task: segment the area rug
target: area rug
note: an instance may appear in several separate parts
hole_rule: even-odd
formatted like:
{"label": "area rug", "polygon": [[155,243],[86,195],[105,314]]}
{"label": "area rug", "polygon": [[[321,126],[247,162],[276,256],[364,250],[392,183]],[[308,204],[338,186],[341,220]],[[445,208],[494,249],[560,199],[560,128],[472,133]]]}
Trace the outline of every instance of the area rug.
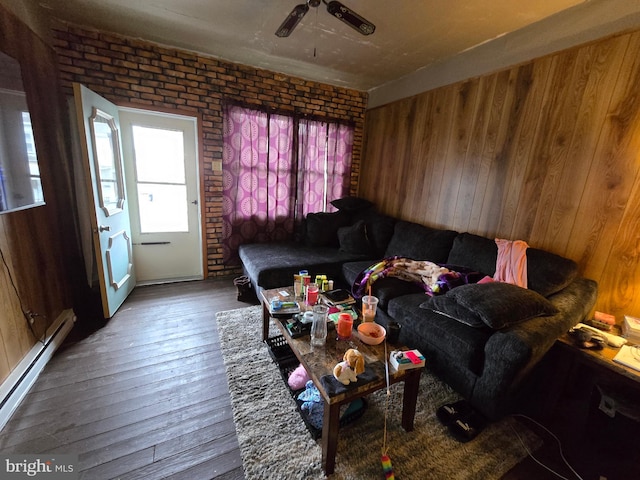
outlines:
{"label": "area rug", "polygon": [[[227,374],[235,424],[247,479],[323,479],[320,441],[313,440],[298,412],[294,400],[285,384],[278,368],[269,355],[267,345],[261,341],[261,307],[257,306],[217,313],[216,319]],[[387,425],[388,449],[396,479],[499,479],[528,454],[516,435],[516,431],[530,450],[534,450],[541,445],[541,440],[511,416],[489,425],[471,442],[461,443],[453,439],[437,419],[435,412],[438,406],[461,398],[452,389],[425,370],[421,380],[413,432],[405,432],[401,426],[402,384],[392,385]],[[385,479],[380,460],[383,439],[385,391],[367,396],[368,406],[363,416],[340,430],[335,472],[330,479]],[[279,333],[272,324],[271,334]]]}

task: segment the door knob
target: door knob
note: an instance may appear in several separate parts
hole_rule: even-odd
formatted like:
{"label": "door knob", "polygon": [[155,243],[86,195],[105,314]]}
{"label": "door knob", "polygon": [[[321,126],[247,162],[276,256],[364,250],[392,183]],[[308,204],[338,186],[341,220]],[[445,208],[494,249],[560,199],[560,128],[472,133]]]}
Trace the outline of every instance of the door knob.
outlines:
{"label": "door knob", "polygon": [[107,226],[101,225],[98,227],[98,231],[101,233],[105,231],[110,231],[110,226]]}

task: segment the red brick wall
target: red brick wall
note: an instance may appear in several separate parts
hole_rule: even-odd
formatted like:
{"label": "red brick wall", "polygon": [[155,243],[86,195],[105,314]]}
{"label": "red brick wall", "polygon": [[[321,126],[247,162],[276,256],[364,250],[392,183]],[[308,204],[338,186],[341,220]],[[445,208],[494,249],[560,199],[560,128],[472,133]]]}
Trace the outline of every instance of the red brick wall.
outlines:
{"label": "red brick wall", "polygon": [[58,53],[63,87],[68,94],[72,93],[72,82],[79,82],[113,102],[153,110],[192,112],[201,119],[202,144],[201,171],[203,171],[204,201],[203,211],[207,269],[209,275],[229,273],[232,269],[222,264],[221,234],[222,186],[221,166],[222,150],[222,103],[226,99],[250,105],[273,108],[286,112],[351,122],[355,127],[351,192],[356,193],[360,167],[365,109],[367,101],[367,93],[305,80],[278,73],[223,61],[195,53],[159,46],[150,42],[68,26],[54,32],[54,45]]}

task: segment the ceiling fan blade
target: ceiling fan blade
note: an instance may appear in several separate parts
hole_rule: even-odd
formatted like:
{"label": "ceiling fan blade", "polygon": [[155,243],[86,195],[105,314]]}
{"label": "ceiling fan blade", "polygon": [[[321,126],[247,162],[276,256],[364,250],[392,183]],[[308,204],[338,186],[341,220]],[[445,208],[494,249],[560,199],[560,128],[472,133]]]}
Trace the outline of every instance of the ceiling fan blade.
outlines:
{"label": "ceiling fan blade", "polygon": [[309,6],[305,3],[296,6],[291,12],[278,29],[275,34],[279,37],[288,37],[297,25],[309,10]]}
{"label": "ceiling fan blade", "polygon": [[330,2],[325,2],[327,6],[327,11],[334,16],[364,35],[369,35],[375,32],[375,25],[353,11],[338,1],[328,1]]}

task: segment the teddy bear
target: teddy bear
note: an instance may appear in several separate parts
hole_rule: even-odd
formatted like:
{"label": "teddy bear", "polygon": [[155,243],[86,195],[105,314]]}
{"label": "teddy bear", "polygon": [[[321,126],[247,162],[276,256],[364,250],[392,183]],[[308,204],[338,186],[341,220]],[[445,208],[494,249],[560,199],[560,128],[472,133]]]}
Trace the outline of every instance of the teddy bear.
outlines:
{"label": "teddy bear", "polygon": [[357,375],[358,375],[364,372],[365,363],[363,355],[356,349],[348,349],[343,356],[343,361],[339,363],[334,367],[333,372],[334,377],[344,385],[348,385],[352,382],[357,382]]}

